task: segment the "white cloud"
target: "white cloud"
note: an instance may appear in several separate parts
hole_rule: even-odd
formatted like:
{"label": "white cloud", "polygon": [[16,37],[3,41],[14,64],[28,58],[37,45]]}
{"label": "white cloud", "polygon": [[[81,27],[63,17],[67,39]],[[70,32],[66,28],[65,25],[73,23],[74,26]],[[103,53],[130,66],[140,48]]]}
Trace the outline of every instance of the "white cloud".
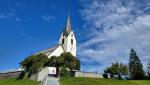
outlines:
{"label": "white cloud", "polygon": [[56,17],[55,16],[47,15],[43,15],[40,17],[44,20],[50,22],[48,21],[52,21],[56,19]]}
{"label": "white cloud", "polygon": [[[129,52],[131,48],[134,48],[137,52],[144,66],[146,66],[147,61],[150,56],[149,52],[150,50],[150,37],[149,39],[150,33],[150,15],[146,14],[143,11],[145,10],[140,10],[137,5],[136,7],[137,2],[134,1],[122,2],[124,0],[109,0],[103,1],[96,0],[88,2],[85,6],[84,4],[84,9],[80,10],[81,15],[85,23],[87,30],[92,30],[92,33],[91,31],[93,37],[79,46],[78,48],[80,57],[85,58],[89,58],[94,61],[98,62],[102,64],[102,66],[98,66],[100,67],[96,69],[101,69],[101,73],[103,69],[107,67],[105,66],[109,66],[112,62],[119,61],[123,62],[123,63],[127,64],[129,59]],[[84,71],[87,67],[83,67]]]}
{"label": "white cloud", "polygon": [[8,13],[4,13],[2,14],[1,12],[0,16],[0,20],[15,21],[21,21],[21,19],[15,14],[17,13],[10,12]]}

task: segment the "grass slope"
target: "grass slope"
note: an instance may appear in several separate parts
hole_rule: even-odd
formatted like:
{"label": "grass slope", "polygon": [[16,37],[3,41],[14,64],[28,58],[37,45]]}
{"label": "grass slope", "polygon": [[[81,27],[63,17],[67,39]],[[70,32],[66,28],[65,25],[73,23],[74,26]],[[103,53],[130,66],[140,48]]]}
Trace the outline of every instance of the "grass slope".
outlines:
{"label": "grass slope", "polygon": [[0,80],[0,85],[38,85],[38,82],[37,81],[27,80],[17,80],[13,78],[9,79]]}
{"label": "grass slope", "polygon": [[61,78],[60,81],[61,85],[150,85],[150,80],[116,80],[106,79],[92,78]]}

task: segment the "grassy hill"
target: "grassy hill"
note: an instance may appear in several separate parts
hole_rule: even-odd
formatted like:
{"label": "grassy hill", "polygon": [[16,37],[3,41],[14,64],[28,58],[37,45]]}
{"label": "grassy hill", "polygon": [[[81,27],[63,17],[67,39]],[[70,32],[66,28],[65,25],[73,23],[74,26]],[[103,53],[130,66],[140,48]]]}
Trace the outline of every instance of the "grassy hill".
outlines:
{"label": "grassy hill", "polygon": [[12,78],[10,79],[0,80],[0,85],[38,85],[38,82],[37,81],[27,80],[17,80]]}
{"label": "grassy hill", "polygon": [[150,80],[118,80],[106,79],[92,78],[64,78],[60,79],[60,81],[61,85],[150,85]]}

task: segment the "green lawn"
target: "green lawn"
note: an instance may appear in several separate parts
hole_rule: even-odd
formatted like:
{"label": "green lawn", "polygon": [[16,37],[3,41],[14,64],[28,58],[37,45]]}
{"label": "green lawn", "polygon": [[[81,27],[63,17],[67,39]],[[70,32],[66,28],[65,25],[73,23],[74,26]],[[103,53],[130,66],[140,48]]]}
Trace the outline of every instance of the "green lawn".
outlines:
{"label": "green lawn", "polygon": [[61,78],[60,81],[61,85],[150,85],[150,80],[117,80],[107,79],[93,78]]}
{"label": "green lawn", "polygon": [[38,85],[38,82],[37,81],[27,80],[17,80],[12,78],[10,79],[0,80],[0,85]]}

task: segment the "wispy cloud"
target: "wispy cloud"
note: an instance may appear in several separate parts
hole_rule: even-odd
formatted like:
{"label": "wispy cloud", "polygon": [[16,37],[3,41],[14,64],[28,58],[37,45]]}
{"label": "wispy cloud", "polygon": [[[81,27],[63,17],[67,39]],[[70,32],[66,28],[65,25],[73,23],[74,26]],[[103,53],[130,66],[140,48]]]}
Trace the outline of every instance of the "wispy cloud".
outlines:
{"label": "wispy cloud", "polygon": [[30,36],[26,33],[25,32],[20,30],[21,31],[17,31],[19,32],[19,36],[20,38],[25,40],[26,41],[30,41],[32,39],[31,36]]}
{"label": "wispy cloud", "polygon": [[21,17],[20,19],[15,13],[11,12],[7,13],[1,13],[0,16],[0,20],[15,21],[21,21]]}
{"label": "wispy cloud", "polygon": [[55,16],[47,15],[43,15],[40,17],[44,20],[50,22],[48,21],[52,21],[56,19],[56,17]]}
{"label": "wispy cloud", "polygon": [[[93,0],[89,0],[81,2],[83,5],[83,2],[86,3],[80,11],[82,18],[85,22],[85,26],[88,30],[93,31],[89,34],[91,38],[87,41],[82,44],[78,47],[80,57],[85,58],[90,58],[90,62],[91,60],[94,61],[101,63],[101,66],[97,66],[94,70],[96,69],[100,71],[100,72],[104,71],[102,69],[106,68],[108,66],[113,62],[118,61],[128,64],[129,56],[129,52],[131,48],[134,48],[137,52],[145,67],[147,62],[150,57],[149,50],[150,52],[150,37],[149,39],[150,33],[150,14],[146,13],[145,13],[144,9],[148,8],[147,1],[147,0],[143,1],[142,3],[137,0],[107,0],[103,1],[97,0],[91,1]],[[89,59],[83,59],[88,62],[89,60]],[[83,66],[83,70],[87,68]]]}
{"label": "wispy cloud", "polygon": [[[0,20],[7,21],[18,21],[18,22],[22,20],[18,15],[16,8],[20,8],[21,9],[25,7],[20,3],[15,0],[13,1],[7,0],[5,1],[1,1],[1,2],[3,5],[1,7],[2,10],[0,10]],[[4,9],[4,10],[3,11],[3,9]]]}

